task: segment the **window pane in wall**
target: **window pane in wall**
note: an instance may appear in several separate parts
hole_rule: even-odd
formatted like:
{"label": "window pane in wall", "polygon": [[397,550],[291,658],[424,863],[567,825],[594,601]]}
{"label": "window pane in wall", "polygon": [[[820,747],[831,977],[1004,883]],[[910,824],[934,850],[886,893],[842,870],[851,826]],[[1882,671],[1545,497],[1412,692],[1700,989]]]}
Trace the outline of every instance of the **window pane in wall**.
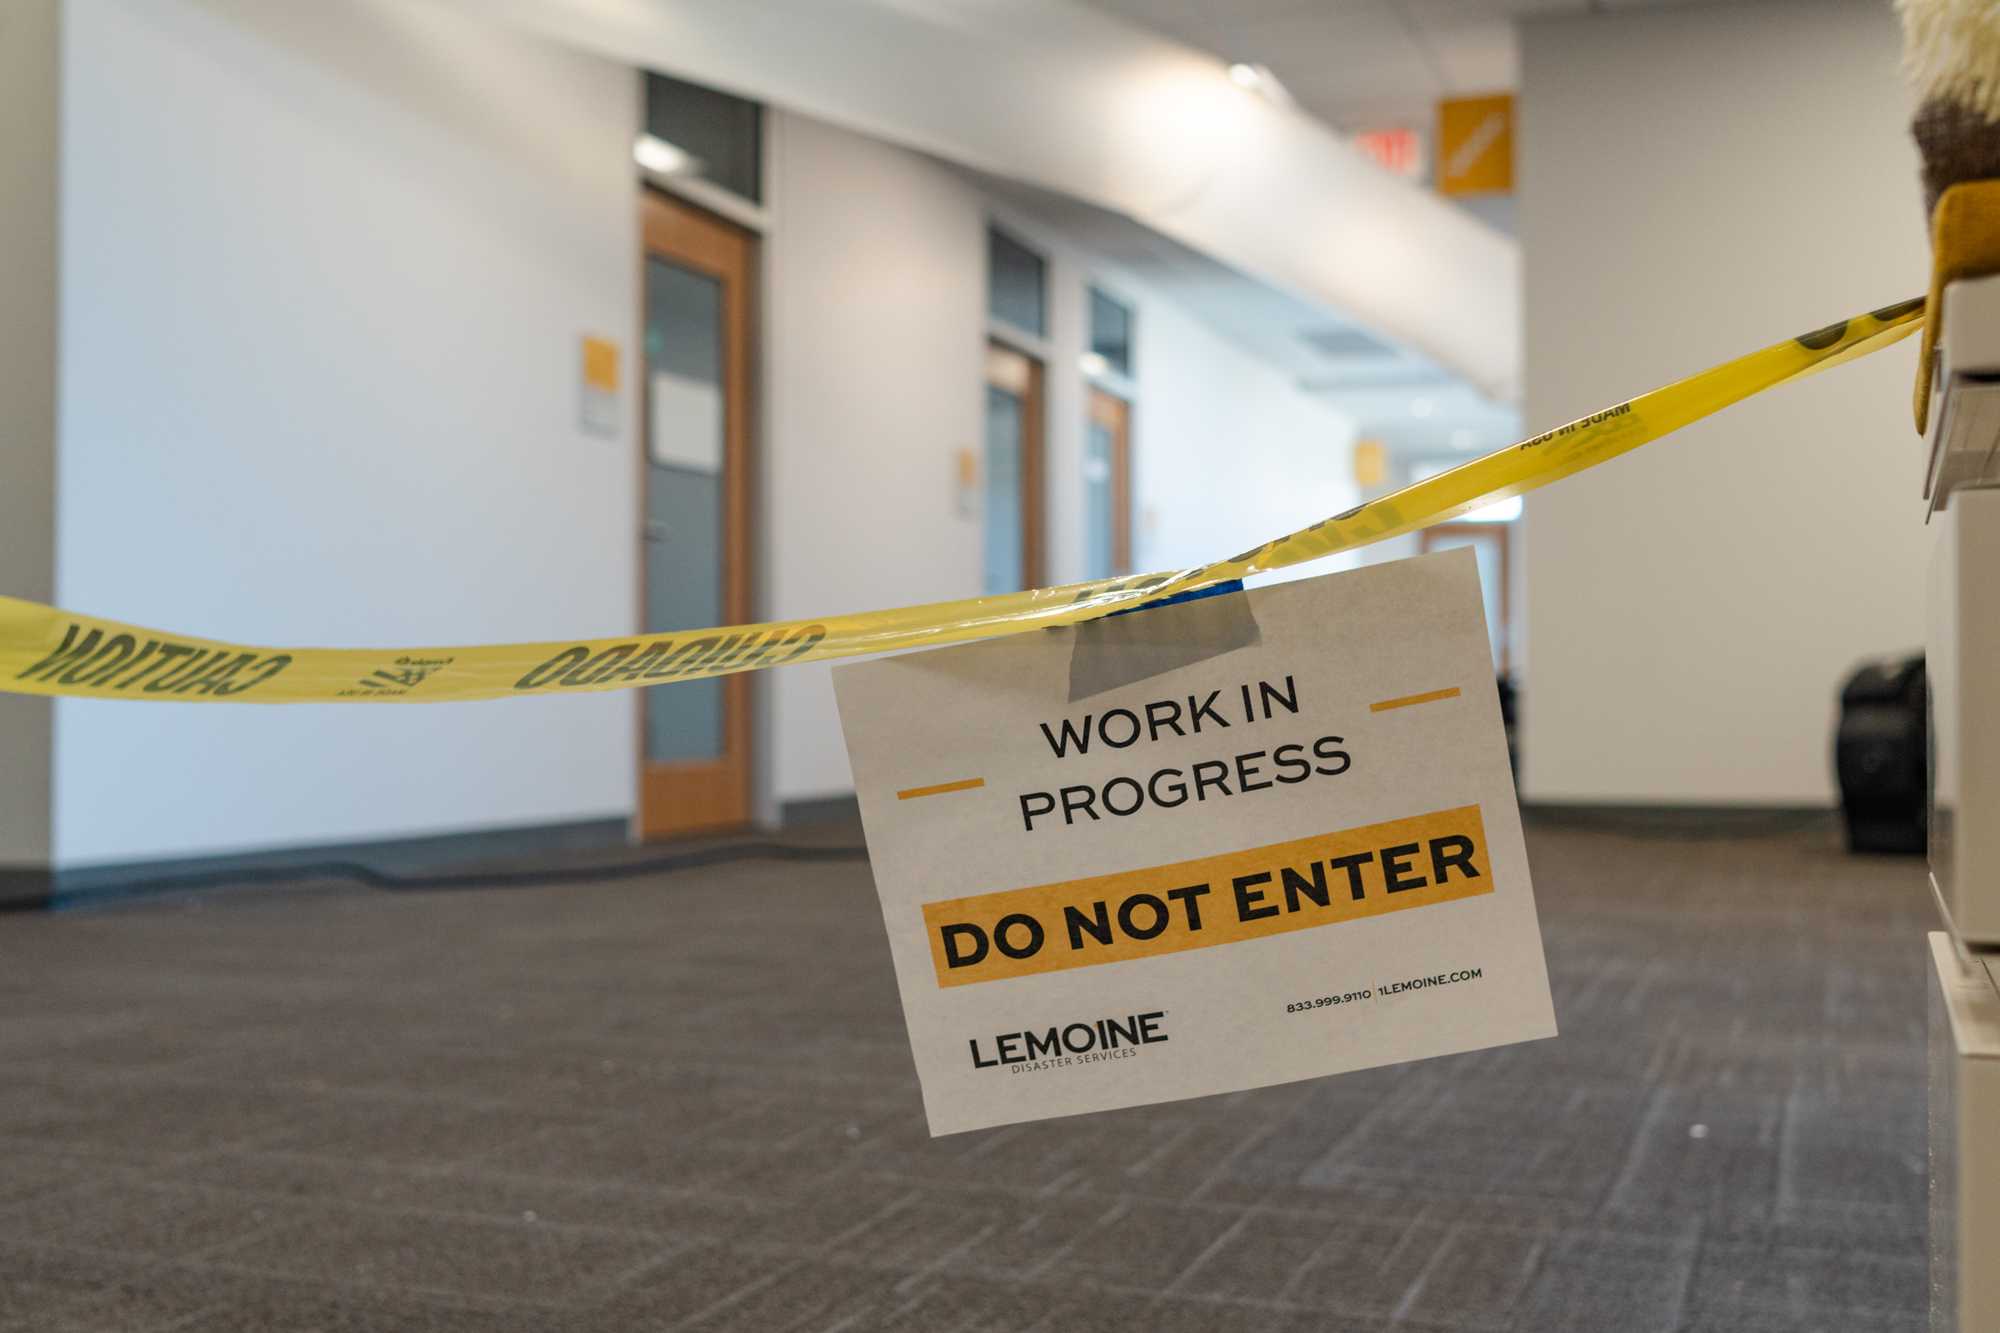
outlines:
{"label": "window pane in wall", "polygon": [[984,593],[991,594],[1019,591],[1022,587],[1023,547],[1023,505],[1021,443],[1025,426],[1026,406],[1022,398],[990,383],[986,388],[985,435],[985,522]]}
{"label": "window pane in wall", "polygon": [[[648,458],[645,536],[647,633],[723,624],[724,468],[726,455],[722,369],[722,288],[716,279],[653,255],[645,261]],[[648,688],[645,709],[645,757],[652,762],[714,759],[724,744],[724,681],[709,678]]]}
{"label": "window pane in wall", "polygon": [[1045,263],[1041,257],[999,231],[989,229],[989,315],[993,319],[1038,336],[1045,335]]}
{"label": "window pane in wall", "polygon": [[1129,308],[1093,287],[1090,291],[1090,350],[1103,358],[1108,368],[1127,378],[1132,374],[1131,338],[1132,332],[1132,315]]}
{"label": "window pane in wall", "polygon": [[1115,540],[1114,434],[1108,425],[1093,413],[1087,424],[1083,471],[1086,524],[1085,541],[1086,579],[1106,578],[1118,573]]}
{"label": "window pane in wall", "polygon": [[761,203],[761,104],[659,74],[646,74],[646,131],[692,158],[684,173],[704,179],[752,203]]}

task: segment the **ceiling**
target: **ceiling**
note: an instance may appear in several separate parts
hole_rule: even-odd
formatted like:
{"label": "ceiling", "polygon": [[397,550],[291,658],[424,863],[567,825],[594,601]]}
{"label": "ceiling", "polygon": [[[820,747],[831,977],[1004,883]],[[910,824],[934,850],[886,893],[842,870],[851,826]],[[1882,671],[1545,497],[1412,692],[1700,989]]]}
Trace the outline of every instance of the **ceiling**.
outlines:
{"label": "ceiling", "polygon": [[[1518,89],[1516,24],[1540,16],[1600,14],[1691,4],[1748,3],[1752,0],[1073,0],[1230,61],[1261,64],[1271,71],[1302,110],[1341,131],[1411,126],[1428,134],[1440,99]],[[1478,393],[1465,382],[1321,306],[1292,298],[1194,254],[1159,249],[1165,239],[1123,219],[1062,218],[1064,228],[1168,291],[1210,325],[1292,376],[1302,388],[1322,396],[1406,460],[1445,458],[1500,447],[1514,438],[1520,426],[1517,409]],[[1512,234],[1511,196],[1462,202],[1488,224]]]}
{"label": "ceiling", "polygon": [[[1314,109],[1244,87],[1227,69],[1233,59],[1260,61],[1321,98],[1348,86],[1428,104],[1444,46],[1456,41],[1453,76],[1485,86],[1494,68],[1512,80],[1511,5],[1482,0],[756,0],[445,0],[590,52],[769,103],[959,164],[1033,194],[1079,244],[1124,267],[1385,439],[1391,424],[1423,424],[1421,445],[1472,449],[1487,423],[1505,416],[1519,377],[1519,253],[1510,236],[1409,180],[1397,179],[1343,143]],[[1392,64],[1424,22],[1448,33],[1421,47],[1415,68]]]}
{"label": "ceiling", "polygon": [[1386,173],[1309,112],[1244,86],[1220,58],[1102,8],[1061,0],[436,0],[628,65],[656,70],[1114,211],[1267,285],[1367,324],[1497,397],[1518,392],[1520,359],[1519,252],[1511,238],[1413,182]]}
{"label": "ceiling", "polygon": [[1253,278],[1118,213],[993,174],[953,167],[987,192],[1096,257],[1165,294],[1220,335],[1294,380],[1301,389],[1320,397],[1352,420],[1361,436],[1382,440],[1402,459],[1446,457],[1499,448],[1517,438],[1520,418],[1515,407],[1483,396],[1462,379],[1321,304],[1299,298]]}
{"label": "ceiling", "polygon": [[1450,96],[1514,90],[1518,81],[1514,20],[1532,15],[1607,12],[1719,0],[1077,0],[1082,3],[1141,24],[1224,59],[1266,65],[1302,107],[1341,130],[1396,126],[1428,127],[1436,100]]}

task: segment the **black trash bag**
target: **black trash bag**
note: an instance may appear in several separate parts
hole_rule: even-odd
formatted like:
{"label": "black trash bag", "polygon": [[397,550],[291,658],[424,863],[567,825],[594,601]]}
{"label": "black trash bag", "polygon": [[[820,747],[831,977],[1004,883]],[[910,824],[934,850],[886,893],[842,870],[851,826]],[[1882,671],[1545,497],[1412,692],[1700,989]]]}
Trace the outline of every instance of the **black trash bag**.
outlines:
{"label": "black trash bag", "polygon": [[1924,657],[1920,655],[1865,665],[1848,678],[1842,689],[1834,756],[1849,849],[1856,852],[1923,853],[1926,849],[1928,801],[1927,780],[1927,707]]}

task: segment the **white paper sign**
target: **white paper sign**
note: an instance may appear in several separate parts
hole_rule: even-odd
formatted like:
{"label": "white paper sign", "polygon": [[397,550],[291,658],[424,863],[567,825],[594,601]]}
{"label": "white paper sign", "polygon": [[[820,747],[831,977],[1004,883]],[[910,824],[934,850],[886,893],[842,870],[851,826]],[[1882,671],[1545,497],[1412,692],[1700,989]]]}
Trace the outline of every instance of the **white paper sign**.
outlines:
{"label": "white paper sign", "polygon": [[651,461],[715,475],[722,470],[724,450],[724,409],[720,384],[656,369],[651,375],[649,411]]}
{"label": "white paper sign", "polygon": [[1472,556],[1455,551],[1058,629],[836,668],[836,690],[930,1127],[935,1134],[1255,1087],[1554,1035],[1556,1030]]}

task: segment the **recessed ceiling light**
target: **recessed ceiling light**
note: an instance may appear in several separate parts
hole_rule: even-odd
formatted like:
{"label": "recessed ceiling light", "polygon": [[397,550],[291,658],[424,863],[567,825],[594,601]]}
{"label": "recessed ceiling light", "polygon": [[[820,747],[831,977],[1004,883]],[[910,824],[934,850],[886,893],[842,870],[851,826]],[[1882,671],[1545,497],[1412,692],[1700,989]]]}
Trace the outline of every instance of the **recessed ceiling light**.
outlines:
{"label": "recessed ceiling light", "polygon": [[1237,62],[1228,67],[1229,79],[1240,88],[1259,94],[1267,100],[1282,106],[1292,105],[1293,101],[1288,91],[1268,66],[1259,63]]}
{"label": "recessed ceiling light", "polygon": [[689,174],[699,168],[698,160],[685,150],[670,142],[648,133],[642,133],[634,140],[633,159],[646,170],[662,175]]}
{"label": "recessed ceiling light", "polygon": [[1094,351],[1082,353],[1079,359],[1080,368],[1087,377],[1098,377],[1106,375],[1111,368],[1106,356]]}
{"label": "recessed ceiling light", "polygon": [[1420,398],[1412,401],[1410,406],[1411,414],[1419,419],[1431,417],[1435,409],[1435,405],[1430,399]]}

